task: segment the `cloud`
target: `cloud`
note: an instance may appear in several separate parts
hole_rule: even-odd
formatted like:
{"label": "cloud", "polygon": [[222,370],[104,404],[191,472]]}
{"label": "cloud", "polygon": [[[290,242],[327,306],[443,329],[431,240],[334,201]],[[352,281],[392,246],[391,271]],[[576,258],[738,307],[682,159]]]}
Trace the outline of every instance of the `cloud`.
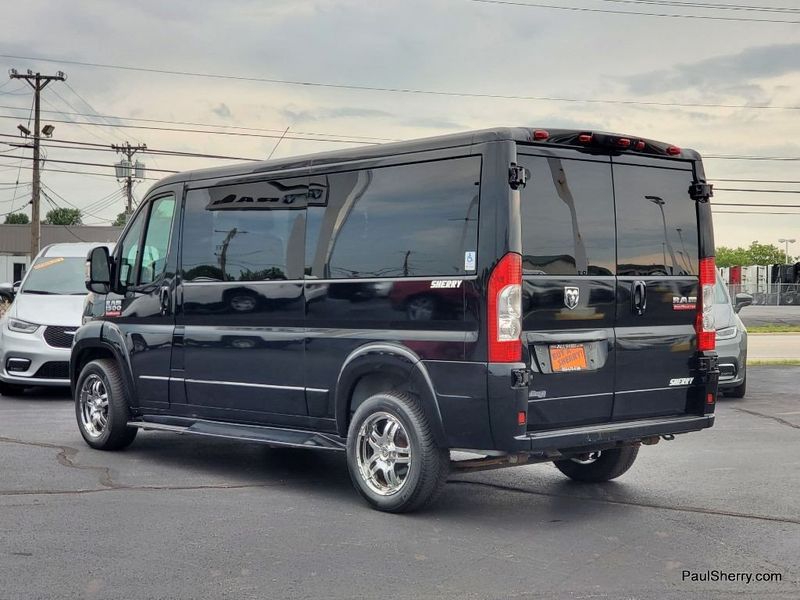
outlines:
{"label": "cloud", "polygon": [[230,108],[223,102],[216,107],[211,109],[212,112],[221,118],[226,119],[231,119],[232,115]]}
{"label": "cloud", "polygon": [[715,57],[688,64],[679,64],[669,68],[627,77],[622,79],[632,93],[648,95],[687,89],[712,90],[716,89],[733,94],[741,94],[745,97],[761,96],[764,89],[751,82],[755,80],[779,76],[800,71],[800,44],[781,44],[748,48],[739,53]]}
{"label": "cloud", "polygon": [[339,108],[298,109],[286,108],[280,111],[284,118],[293,124],[331,119],[354,118],[369,118],[392,117],[392,113],[376,109],[353,107],[343,107]]}
{"label": "cloud", "polygon": [[428,117],[415,117],[401,121],[400,124],[404,126],[448,130],[465,130],[469,129],[469,126],[446,118]]}

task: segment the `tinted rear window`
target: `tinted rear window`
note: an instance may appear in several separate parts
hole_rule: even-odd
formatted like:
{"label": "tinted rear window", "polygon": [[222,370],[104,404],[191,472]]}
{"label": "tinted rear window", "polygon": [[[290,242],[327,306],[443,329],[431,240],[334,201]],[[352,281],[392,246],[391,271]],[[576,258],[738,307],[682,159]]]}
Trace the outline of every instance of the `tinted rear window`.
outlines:
{"label": "tinted rear window", "polygon": [[618,274],[635,276],[674,275],[695,275],[698,271],[698,234],[696,204],[690,197],[688,192],[692,179],[692,171],[616,164],[614,168],[614,183],[618,224]]}
{"label": "tinted rear window", "polygon": [[613,193],[610,164],[606,163],[545,157],[519,156],[520,163],[532,173],[529,182],[521,194],[523,269],[527,274],[570,275],[613,275],[615,266],[615,230]]}
{"label": "tinted rear window", "polygon": [[187,195],[182,240],[182,268],[185,281],[257,281],[295,279],[301,277],[302,243],[304,231],[302,214],[305,203],[307,187],[305,180],[293,179],[191,190]]}
{"label": "tinted rear window", "polygon": [[306,273],[312,276],[330,278],[441,276],[473,273],[477,248],[478,209],[481,157],[461,158],[315,176],[312,180],[307,219],[306,250]]}

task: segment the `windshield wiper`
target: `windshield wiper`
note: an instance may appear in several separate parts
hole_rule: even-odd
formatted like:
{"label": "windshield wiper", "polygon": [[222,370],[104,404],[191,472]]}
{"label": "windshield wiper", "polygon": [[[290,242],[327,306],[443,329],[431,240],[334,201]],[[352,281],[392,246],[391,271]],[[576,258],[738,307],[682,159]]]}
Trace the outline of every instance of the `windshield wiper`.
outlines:
{"label": "windshield wiper", "polygon": [[56,295],[56,293],[54,292],[42,290],[34,290],[24,289],[23,288],[22,293],[36,294],[43,295]]}

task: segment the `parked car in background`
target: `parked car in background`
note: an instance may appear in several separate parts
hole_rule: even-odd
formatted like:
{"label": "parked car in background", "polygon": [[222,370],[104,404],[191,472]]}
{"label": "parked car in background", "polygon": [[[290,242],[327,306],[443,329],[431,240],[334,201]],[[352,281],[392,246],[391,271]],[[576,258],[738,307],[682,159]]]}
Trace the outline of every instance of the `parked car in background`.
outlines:
{"label": "parked car in background", "polygon": [[717,273],[717,280],[714,290],[715,297],[714,304],[714,314],[716,330],[716,348],[718,356],[720,373],[719,384],[719,390],[729,396],[739,398],[744,398],[746,390],[747,330],[738,314],[743,307],[753,304],[753,297],[748,294],[740,293],[735,296],[735,303],[732,302],[725,284],[719,273]]}
{"label": "parked car in background", "polygon": [[28,386],[69,386],[69,359],[73,336],[81,324],[84,299],[87,292],[85,286],[85,268],[87,252],[103,244],[86,243],[51,244],[40,251],[22,282],[12,304],[0,321],[0,394],[9,395],[22,392]]}
{"label": "parked car in background", "polygon": [[12,302],[16,292],[15,288],[19,286],[19,282],[15,283],[5,282],[7,283],[0,283],[0,305],[4,302]]}

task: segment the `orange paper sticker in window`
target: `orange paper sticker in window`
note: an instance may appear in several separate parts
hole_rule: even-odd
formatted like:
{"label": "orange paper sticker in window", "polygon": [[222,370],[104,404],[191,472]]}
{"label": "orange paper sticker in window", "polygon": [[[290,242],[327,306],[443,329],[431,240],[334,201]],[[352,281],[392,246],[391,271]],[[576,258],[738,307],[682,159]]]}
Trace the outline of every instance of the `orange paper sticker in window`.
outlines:
{"label": "orange paper sticker in window", "polygon": [[587,362],[585,348],[582,344],[567,344],[563,345],[553,345],[549,347],[550,359],[553,372],[576,371],[587,369]]}
{"label": "orange paper sticker in window", "polygon": [[32,267],[34,270],[38,270],[47,268],[64,261],[64,257],[57,257],[52,259],[37,263]]}

